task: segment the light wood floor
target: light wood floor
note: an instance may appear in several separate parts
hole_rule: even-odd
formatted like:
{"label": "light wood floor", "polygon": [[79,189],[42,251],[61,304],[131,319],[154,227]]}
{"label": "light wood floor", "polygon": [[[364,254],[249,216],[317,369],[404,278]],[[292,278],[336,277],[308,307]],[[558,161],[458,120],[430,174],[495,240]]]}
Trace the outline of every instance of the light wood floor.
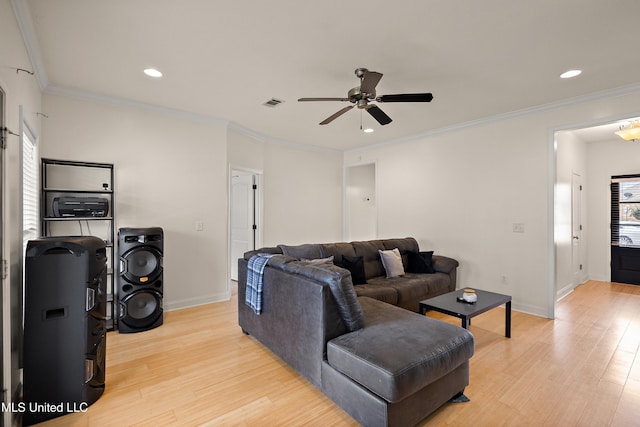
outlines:
{"label": "light wood floor", "polygon": [[[470,329],[476,338],[476,352],[471,361],[470,385],[465,392],[472,402],[447,404],[423,422],[423,426],[491,426],[502,425],[525,426],[619,426],[640,425],[640,287],[591,281],[582,285],[558,304],[555,321],[513,311],[512,339],[504,338],[504,309],[499,308],[474,318]],[[133,334],[108,333],[106,390],[103,396],[84,413],[70,414],[39,425],[44,426],[232,426],[344,426],[357,425],[347,414],[255,340],[243,334],[237,324],[236,297],[230,301],[166,313],[164,325],[154,330]],[[443,320],[458,324],[455,318],[434,314]]]}

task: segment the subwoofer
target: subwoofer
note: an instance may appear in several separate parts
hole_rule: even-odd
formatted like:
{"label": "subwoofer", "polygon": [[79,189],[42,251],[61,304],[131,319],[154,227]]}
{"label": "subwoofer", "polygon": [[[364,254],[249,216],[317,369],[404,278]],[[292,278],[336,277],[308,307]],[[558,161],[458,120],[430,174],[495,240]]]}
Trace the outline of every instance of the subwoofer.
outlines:
{"label": "subwoofer", "polygon": [[96,237],[47,237],[29,241],[26,249],[25,280],[24,356],[23,361],[24,404],[23,425],[30,425],[72,412],[84,411],[103,394],[105,387],[106,322],[106,293],[107,256],[105,242]]}
{"label": "subwoofer", "polygon": [[163,292],[163,230],[159,227],[150,227],[146,228],[120,228],[118,234],[119,274],[117,280],[117,296],[119,309],[118,322],[118,332],[123,333],[141,332],[160,326],[163,322],[163,308],[162,304]]}

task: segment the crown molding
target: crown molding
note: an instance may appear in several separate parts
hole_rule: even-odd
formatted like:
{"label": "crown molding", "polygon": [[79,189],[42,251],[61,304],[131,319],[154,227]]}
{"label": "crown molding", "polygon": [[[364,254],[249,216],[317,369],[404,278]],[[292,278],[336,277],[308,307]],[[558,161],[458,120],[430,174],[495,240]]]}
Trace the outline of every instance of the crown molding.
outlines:
{"label": "crown molding", "polygon": [[47,74],[43,63],[41,49],[36,37],[32,19],[27,5],[24,0],[10,0],[15,17],[24,42],[34,72],[41,90],[47,88],[49,83]]}
{"label": "crown molding", "polygon": [[160,113],[193,121],[221,125],[259,141],[284,145],[300,149],[314,151],[340,153],[353,153],[380,147],[398,144],[460,131],[466,129],[529,115],[556,110],[568,106],[608,98],[623,96],[640,92],[640,83],[620,87],[565,99],[550,103],[526,108],[427,131],[417,134],[345,150],[336,149],[282,140],[266,136],[228,120],[130,100],[106,96],[50,84],[43,61],[40,46],[36,37],[31,14],[25,0],[10,0],[25,46],[40,88],[43,92],[70,97],[117,106],[124,106],[145,111]]}
{"label": "crown molding", "polygon": [[115,97],[102,95],[67,87],[49,85],[44,91],[45,93],[83,100],[112,106],[123,107],[161,114],[196,122],[212,124],[228,127],[229,122],[228,120],[176,109]]}
{"label": "crown molding", "polygon": [[149,112],[161,114],[173,117],[201,123],[213,124],[225,127],[264,143],[283,145],[302,150],[320,152],[328,152],[341,154],[343,150],[334,149],[312,145],[305,144],[269,137],[235,123],[228,120],[166,107],[115,97],[102,95],[72,88],[50,85],[43,91],[46,93],[108,105],[119,107],[124,107]]}
{"label": "crown molding", "polygon": [[234,122],[229,122],[228,128],[237,132],[261,142],[287,146],[293,148],[301,150],[319,152],[341,154],[345,151],[337,149],[319,146],[310,144],[306,144],[269,137],[240,125]]}
{"label": "crown molding", "polygon": [[401,138],[368,145],[343,151],[345,154],[356,153],[361,151],[423,139],[451,133],[475,127],[499,122],[515,118],[552,111],[570,106],[604,99],[624,96],[632,94],[640,93],[640,83],[633,84],[564,99],[550,103],[539,105],[470,121],[435,129]]}

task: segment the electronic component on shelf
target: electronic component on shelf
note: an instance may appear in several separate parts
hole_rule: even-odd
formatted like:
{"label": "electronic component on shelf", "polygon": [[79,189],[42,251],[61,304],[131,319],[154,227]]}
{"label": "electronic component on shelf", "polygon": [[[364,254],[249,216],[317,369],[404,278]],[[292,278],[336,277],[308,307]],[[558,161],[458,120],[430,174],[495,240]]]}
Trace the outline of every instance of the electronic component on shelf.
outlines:
{"label": "electronic component on shelf", "polygon": [[109,202],[106,198],[96,197],[54,197],[52,203],[53,217],[76,217],[80,218],[95,217],[107,217],[109,212]]}

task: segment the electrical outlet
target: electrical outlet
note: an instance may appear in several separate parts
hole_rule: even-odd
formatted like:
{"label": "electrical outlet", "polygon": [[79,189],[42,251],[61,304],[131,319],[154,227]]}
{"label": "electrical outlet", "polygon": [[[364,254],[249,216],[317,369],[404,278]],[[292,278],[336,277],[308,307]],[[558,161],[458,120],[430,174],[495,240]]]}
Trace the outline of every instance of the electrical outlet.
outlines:
{"label": "electrical outlet", "polygon": [[524,233],[524,224],[522,223],[513,223],[513,232],[516,233]]}
{"label": "electrical outlet", "polygon": [[507,276],[504,274],[502,274],[501,277],[501,283],[506,285],[507,283]]}

